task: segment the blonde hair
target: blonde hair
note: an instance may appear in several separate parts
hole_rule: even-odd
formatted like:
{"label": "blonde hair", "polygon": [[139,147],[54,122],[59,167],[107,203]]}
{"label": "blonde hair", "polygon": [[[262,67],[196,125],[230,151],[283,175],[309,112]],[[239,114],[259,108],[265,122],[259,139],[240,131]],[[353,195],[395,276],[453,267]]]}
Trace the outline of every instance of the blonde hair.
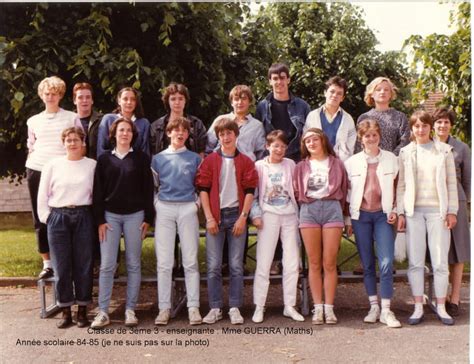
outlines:
{"label": "blonde hair", "polygon": [[368,106],[372,107],[375,106],[374,100],[373,100],[372,96],[375,90],[375,88],[383,82],[387,82],[389,84],[391,91],[391,96],[390,101],[396,99],[397,95],[398,88],[394,85],[390,79],[386,77],[377,77],[367,85],[365,93],[364,100]]}
{"label": "blonde hair", "polygon": [[372,130],[376,131],[381,138],[381,131],[379,123],[376,120],[372,119],[366,119],[357,124],[357,136],[359,140],[360,141],[361,141],[363,136],[368,132]]}
{"label": "blonde hair", "polygon": [[66,90],[66,85],[64,81],[60,78],[56,76],[51,76],[53,77],[48,77],[44,79],[39,83],[38,88],[38,94],[41,98],[43,94],[46,90],[50,90],[54,92],[54,93],[58,93],[61,99],[62,99],[65,94]]}

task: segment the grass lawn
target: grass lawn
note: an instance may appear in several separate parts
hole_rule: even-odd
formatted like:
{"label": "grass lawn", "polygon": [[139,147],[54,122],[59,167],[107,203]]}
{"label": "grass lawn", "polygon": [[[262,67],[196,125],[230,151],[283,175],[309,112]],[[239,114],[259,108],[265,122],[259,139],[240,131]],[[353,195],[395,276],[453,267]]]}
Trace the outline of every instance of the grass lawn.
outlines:
{"label": "grass lawn", "polygon": [[[37,276],[42,267],[40,258],[36,250],[35,234],[32,228],[23,226],[12,226],[4,226],[0,231],[0,277],[12,277]],[[148,276],[156,274],[156,261],[154,249],[154,243],[152,238],[147,238],[144,242],[142,252],[142,274]],[[338,261],[341,262],[356,252],[356,248],[353,244],[343,240],[339,254]],[[199,255],[200,269],[201,273],[206,271],[205,252],[205,245],[204,238],[201,238]],[[357,258],[350,260],[340,268],[344,271],[352,271],[357,264]],[[124,253],[123,241],[121,246],[122,256],[120,270],[121,274],[125,274]],[[252,272],[255,270],[255,262],[251,259],[247,259],[247,269]],[[255,257],[255,245],[250,250],[250,256]],[[397,263],[397,268],[406,268],[406,263],[401,264]],[[250,237],[250,245],[256,241],[255,237]]]}

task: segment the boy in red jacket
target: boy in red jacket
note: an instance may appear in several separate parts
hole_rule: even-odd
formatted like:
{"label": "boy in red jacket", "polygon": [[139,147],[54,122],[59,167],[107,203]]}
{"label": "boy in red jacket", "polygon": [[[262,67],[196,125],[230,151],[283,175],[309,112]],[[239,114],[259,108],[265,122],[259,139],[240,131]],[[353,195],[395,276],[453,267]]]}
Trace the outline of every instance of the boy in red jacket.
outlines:
{"label": "boy in red jacket", "polygon": [[240,324],[244,322],[239,310],[243,302],[243,258],[246,235],[246,221],[252,204],[254,191],[258,183],[258,176],[252,160],[237,150],[236,143],[239,132],[238,124],[230,118],[221,118],[214,129],[221,146],[219,150],[212,153],[205,158],[198,171],[196,178],[196,185],[199,191],[202,204],[206,219],[206,244],[208,291],[210,311],[202,321],[211,325],[222,318],[223,297],[222,286],[222,275],[221,271],[223,250],[223,246],[226,236],[229,243],[230,284],[229,291],[229,315],[232,324]]}

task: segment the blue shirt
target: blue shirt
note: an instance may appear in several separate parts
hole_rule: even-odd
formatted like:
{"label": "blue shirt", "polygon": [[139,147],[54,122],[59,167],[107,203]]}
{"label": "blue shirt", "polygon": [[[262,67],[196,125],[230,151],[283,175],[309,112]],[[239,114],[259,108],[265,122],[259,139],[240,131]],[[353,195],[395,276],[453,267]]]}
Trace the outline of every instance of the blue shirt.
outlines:
{"label": "blue shirt", "polygon": [[328,138],[330,143],[334,147],[336,143],[336,136],[342,120],[342,112],[339,111],[337,114],[334,118],[332,122],[329,122],[327,118],[323,108],[321,108],[320,115],[321,124],[323,132],[325,133]]}
{"label": "blue shirt", "polygon": [[170,147],[153,157],[151,166],[155,179],[155,184],[159,186],[158,197],[159,201],[176,202],[189,202],[196,201],[195,185],[194,182],[197,170],[202,160],[199,155],[184,148],[177,150],[173,150]]}
{"label": "blue shirt", "polygon": [[[109,138],[109,132],[110,128],[114,121],[118,119],[121,116],[118,114],[105,114],[100,123],[98,131],[97,150],[97,158],[107,151],[111,151],[113,149],[110,143]],[[132,146],[136,150],[140,150],[150,156],[149,138],[150,130],[150,124],[147,118],[141,118],[139,119],[132,120],[138,132],[138,135]]]}

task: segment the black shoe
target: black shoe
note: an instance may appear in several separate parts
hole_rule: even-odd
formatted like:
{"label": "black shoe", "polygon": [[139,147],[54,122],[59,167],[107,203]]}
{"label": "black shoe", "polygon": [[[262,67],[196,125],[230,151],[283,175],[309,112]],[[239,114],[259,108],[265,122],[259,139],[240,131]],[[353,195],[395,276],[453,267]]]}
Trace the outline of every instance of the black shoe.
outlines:
{"label": "black shoe", "polygon": [[455,304],[447,301],[445,305],[447,313],[451,316],[455,317],[459,316],[460,308],[459,309],[459,304]]}
{"label": "black shoe", "polygon": [[57,327],[60,329],[61,329],[67,328],[72,325],[73,321],[72,322],[71,307],[66,307],[62,309],[62,316],[61,320],[57,323]]}
{"label": "black shoe", "polygon": [[43,268],[43,270],[39,273],[38,278],[39,280],[44,279],[46,279],[54,276],[54,272],[52,268]]}
{"label": "black shoe", "polygon": [[77,319],[77,327],[82,328],[87,327],[91,324],[90,323],[87,318],[87,306],[80,305],[78,306]]}

